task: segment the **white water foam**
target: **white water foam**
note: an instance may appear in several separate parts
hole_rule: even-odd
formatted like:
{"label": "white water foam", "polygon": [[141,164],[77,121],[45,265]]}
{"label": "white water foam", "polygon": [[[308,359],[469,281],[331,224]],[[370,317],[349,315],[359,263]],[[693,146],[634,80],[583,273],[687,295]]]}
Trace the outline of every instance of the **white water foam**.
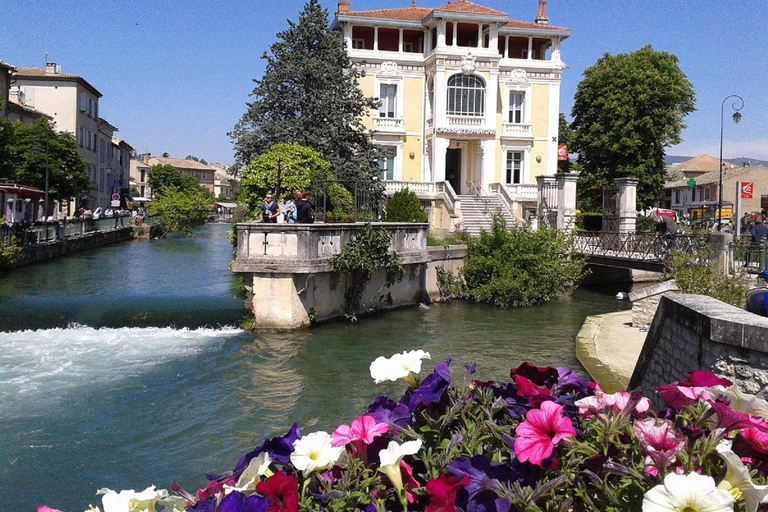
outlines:
{"label": "white water foam", "polygon": [[0,333],[0,409],[5,417],[13,410],[19,413],[26,408],[53,405],[60,396],[78,388],[109,385],[141,374],[171,362],[218,348],[224,340],[244,332],[236,328],[211,329],[134,328],[100,329],[82,326],[72,326],[66,329],[57,329]]}

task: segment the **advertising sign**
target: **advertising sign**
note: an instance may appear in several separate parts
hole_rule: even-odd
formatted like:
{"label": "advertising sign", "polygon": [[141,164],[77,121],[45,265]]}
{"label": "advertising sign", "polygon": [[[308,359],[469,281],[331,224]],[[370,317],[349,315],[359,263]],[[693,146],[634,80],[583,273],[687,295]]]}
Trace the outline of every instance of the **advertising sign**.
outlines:
{"label": "advertising sign", "polygon": [[567,161],[568,159],[568,147],[565,145],[562,145],[558,146],[558,160],[561,161]]}
{"label": "advertising sign", "polygon": [[741,199],[752,199],[754,191],[754,182],[741,182]]}

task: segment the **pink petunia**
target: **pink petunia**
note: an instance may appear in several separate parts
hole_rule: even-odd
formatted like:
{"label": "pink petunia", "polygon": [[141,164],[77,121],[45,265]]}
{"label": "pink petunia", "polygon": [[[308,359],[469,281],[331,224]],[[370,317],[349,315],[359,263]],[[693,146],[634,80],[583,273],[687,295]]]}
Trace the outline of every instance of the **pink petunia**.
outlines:
{"label": "pink petunia", "polygon": [[[674,430],[674,426],[670,421],[653,418],[648,419],[634,421],[633,428],[642,448],[646,454],[646,471],[652,474],[657,474],[656,469],[665,469],[676,459],[676,454],[684,448],[686,443],[686,437]],[[655,468],[650,470],[647,468]]]}
{"label": "pink petunia", "polygon": [[406,492],[406,498],[409,503],[414,503],[416,499],[416,495],[410,492],[412,489],[416,489],[420,487],[420,483],[413,477],[413,470],[406,462],[401,460],[400,462],[400,466],[403,484],[403,486]]}
{"label": "pink petunia", "polygon": [[709,401],[711,398],[707,387],[700,387],[696,386],[692,387],[684,386],[677,384],[662,385],[657,389],[657,393],[661,394],[667,405],[675,409],[679,410],[686,406],[691,405],[699,400]]}
{"label": "pink petunia", "polygon": [[746,440],[753,450],[764,454],[768,454],[768,434],[756,428],[745,428],[738,434]]}
{"label": "pink petunia", "polygon": [[[631,396],[631,394],[625,391],[620,391],[609,395],[605,395],[605,404],[611,407],[611,411],[615,414],[622,412],[627,406]],[[648,398],[642,397],[635,406],[634,411],[637,414],[642,414],[650,409],[650,401]]]}
{"label": "pink petunia", "polygon": [[606,405],[604,398],[605,394],[599,388],[593,396],[589,396],[578,400],[574,403],[578,408],[578,415],[583,418],[591,418],[602,413]]}
{"label": "pink petunia", "polygon": [[36,509],[36,512],[63,512],[59,510],[51,508],[47,506],[41,506]]}
{"label": "pink petunia", "polygon": [[562,439],[576,436],[571,419],[561,413],[564,407],[548,400],[542,403],[540,409],[533,409],[528,412],[524,421],[518,425],[516,432],[519,437],[514,441],[514,449],[516,457],[521,461],[528,461],[534,464],[539,465],[552,454],[554,448]]}
{"label": "pink petunia", "polygon": [[387,433],[389,426],[385,423],[376,423],[376,421],[371,415],[363,415],[351,422],[351,426],[341,425],[331,434],[331,444],[335,447],[343,446],[356,441],[360,441],[366,445],[370,445],[375,438]]}
{"label": "pink petunia", "polygon": [[703,387],[708,388],[717,385],[721,385],[727,388],[733,384],[730,380],[723,378],[718,378],[715,374],[710,371],[704,371],[698,370],[691,373],[686,381],[680,384],[681,386],[692,387]]}

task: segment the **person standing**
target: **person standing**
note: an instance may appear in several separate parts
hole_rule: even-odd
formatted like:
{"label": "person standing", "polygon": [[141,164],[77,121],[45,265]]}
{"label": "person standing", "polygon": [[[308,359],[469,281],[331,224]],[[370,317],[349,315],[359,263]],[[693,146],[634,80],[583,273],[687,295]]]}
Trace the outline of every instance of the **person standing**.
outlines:
{"label": "person standing", "polygon": [[296,223],[297,205],[297,201],[301,198],[301,194],[299,190],[294,190],[289,198],[284,205],[283,212],[285,219],[286,223]]}
{"label": "person standing", "polygon": [[274,201],[271,193],[267,193],[265,199],[265,203],[261,207],[259,218],[260,221],[266,223],[277,223],[277,217],[280,213],[280,209],[278,204]]}
{"label": "person standing", "polygon": [[656,231],[665,241],[666,256],[669,257],[671,250],[676,248],[676,240],[679,229],[677,224],[674,219],[668,216],[660,215],[657,214],[655,219],[656,225]]}
{"label": "person standing", "polygon": [[757,215],[755,219],[755,225],[750,229],[750,233],[752,238],[752,244],[758,245],[768,240],[768,227],[763,223],[763,219],[762,215]]}
{"label": "person standing", "polygon": [[296,205],[297,210],[296,219],[296,223],[305,223],[309,224],[314,223],[314,216],[311,205],[312,194],[309,190],[305,190],[301,199],[297,200]]}

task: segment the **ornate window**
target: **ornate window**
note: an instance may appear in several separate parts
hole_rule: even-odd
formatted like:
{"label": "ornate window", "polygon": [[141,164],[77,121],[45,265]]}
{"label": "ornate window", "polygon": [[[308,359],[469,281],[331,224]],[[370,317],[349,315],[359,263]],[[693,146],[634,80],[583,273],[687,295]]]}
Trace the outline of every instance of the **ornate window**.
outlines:
{"label": "ornate window", "polygon": [[523,152],[519,151],[507,151],[506,174],[506,178],[505,182],[508,184],[517,184],[522,183],[523,163]]}
{"label": "ornate window", "polygon": [[525,107],[524,103],[525,95],[523,92],[514,91],[510,92],[509,113],[509,123],[520,124],[525,122]]}
{"label": "ornate window", "polygon": [[448,81],[448,101],[447,114],[459,116],[484,116],[485,110],[485,83],[481,78],[475,75],[458,74],[451,77]]}
{"label": "ornate window", "polygon": [[380,172],[380,179],[383,181],[390,181],[394,179],[396,149],[393,147],[381,147],[382,158],[378,161]]}

